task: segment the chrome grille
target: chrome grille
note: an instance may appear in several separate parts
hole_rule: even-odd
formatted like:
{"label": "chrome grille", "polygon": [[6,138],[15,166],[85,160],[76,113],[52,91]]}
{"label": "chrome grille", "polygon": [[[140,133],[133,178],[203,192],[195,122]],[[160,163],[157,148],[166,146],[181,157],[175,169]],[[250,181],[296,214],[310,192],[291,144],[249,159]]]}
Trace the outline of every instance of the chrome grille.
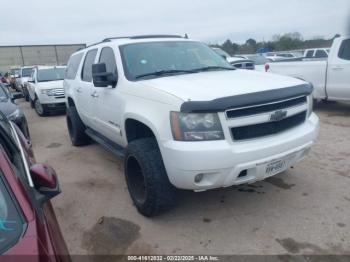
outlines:
{"label": "chrome grille", "polygon": [[262,104],[241,108],[227,110],[225,113],[233,140],[237,141],[240,140],[251,139],[274,134],[288,130],[301,124],[305,121],[308,108],[307,99],[306,95],[301,97],[298,97],[266,104]]}
{"label": "chrome grille", "polygon": [[63,98],[65,97],[65,93],[63,88],[56,88],[49,90],[47,94],[50,96],[53,96],[57,98]]}

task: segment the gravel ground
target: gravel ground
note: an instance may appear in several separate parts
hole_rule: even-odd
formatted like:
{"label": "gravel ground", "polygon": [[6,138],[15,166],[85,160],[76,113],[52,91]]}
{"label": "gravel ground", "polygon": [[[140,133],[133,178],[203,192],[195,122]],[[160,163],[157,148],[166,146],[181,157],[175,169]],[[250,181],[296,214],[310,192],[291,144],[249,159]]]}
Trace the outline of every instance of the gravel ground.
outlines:
{"label": "gravel ground", "polygon": [[53,201],[57,216],[71,254],[243,254],[350,254],[350,105],[338,103],[319,103],[314,107],[321,121],[320,135],[316,144],[308,157],[294,168],[265,181],[246,186],[234,187],[198,193],[184,191],[180,193],[179,205],[169,212],[155,218],[149,219],[140,215],[133,206],[127,190],[123,174],[123,165],[121,161],[97,144],[77,148],[72,146],[69,139],[64,114],[41,118],[30,108],[28,103],[19,101],[27,116],[37,161],[48,163],[54,167],[58,173],[62,191]]}

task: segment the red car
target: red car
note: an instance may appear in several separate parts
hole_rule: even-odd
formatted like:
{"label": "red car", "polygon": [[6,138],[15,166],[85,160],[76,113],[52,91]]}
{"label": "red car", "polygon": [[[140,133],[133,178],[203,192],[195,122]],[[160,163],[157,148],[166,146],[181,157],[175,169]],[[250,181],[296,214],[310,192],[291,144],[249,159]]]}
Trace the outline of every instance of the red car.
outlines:
{"label": "red car", "polygon": [[55,171],[49,166],[42,164],[36,164],[30,142],[24,136],[16,125],[8,121],[4,115],[0,112],[0,228],[0,261],[28,261],[30,254],[30,261],[71,261],[66,244],[60,230],[50,199],[60,193],[59,185]]}

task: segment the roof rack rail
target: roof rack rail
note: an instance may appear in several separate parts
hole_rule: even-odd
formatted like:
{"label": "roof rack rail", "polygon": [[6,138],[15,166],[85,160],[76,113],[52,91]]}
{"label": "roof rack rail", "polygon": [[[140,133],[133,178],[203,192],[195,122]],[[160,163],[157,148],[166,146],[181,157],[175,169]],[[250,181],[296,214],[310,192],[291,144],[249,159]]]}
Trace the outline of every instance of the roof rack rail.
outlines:
{"label": "roof rack rail", "polygon": [[188,35],[186,33],[184,37],[179,35],[144,35],[126,36],[122,36],[106,38],[99,42],[88,45],[85,47],[79,48],[77,51],[83,50],[90,47],[106,42],[110,42],[111,40],[122,39],[140,39],[159,38],[183,38],[188,39]]}
{"label": "roof rack rail", "polygon": [[157,38],[185,38],[179,35],[134,35],[136,36],[132,36],[114,37],[106,38],[101,42],[107,42],[113,40],[126,38],[133,39],[140,39]]}

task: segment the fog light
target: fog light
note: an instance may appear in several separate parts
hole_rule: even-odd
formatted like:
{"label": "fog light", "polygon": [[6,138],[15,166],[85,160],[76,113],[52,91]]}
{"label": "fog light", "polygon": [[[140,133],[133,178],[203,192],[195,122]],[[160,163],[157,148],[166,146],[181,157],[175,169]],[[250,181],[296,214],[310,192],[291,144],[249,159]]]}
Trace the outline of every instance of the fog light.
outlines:
{"label": "fog light", "polygon": [[202,173],[197,175],[196,175],[194,179],[195,184],[196,183],[199,183],[203,178],[203,174]]}

